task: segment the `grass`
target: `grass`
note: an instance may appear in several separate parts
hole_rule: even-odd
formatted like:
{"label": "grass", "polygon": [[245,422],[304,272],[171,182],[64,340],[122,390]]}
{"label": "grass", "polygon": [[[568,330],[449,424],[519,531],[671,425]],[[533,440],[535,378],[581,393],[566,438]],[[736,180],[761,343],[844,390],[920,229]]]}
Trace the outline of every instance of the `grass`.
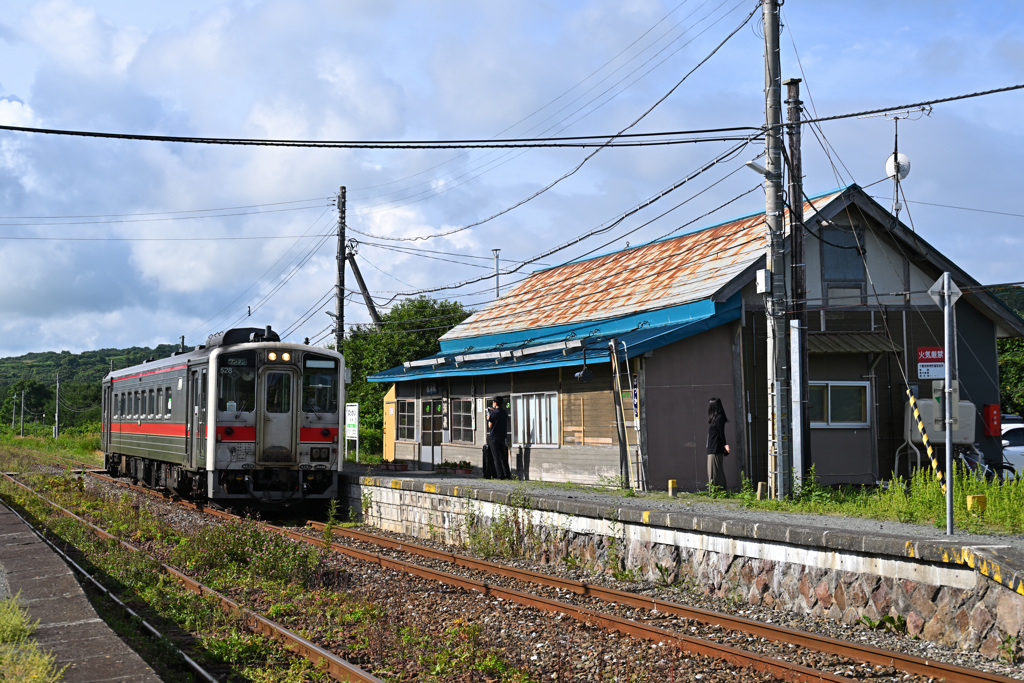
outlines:
{"label": "grass", "polygon": [[[888,485],[880,487],[828,487],[818,484],[813,471],[801,490],[789,499],[757,501],[752,482],[744,480],[742,490],[737,494],[728,494],[728,498],[738,499],[746,508],[776,511],[857,517],[934,526],[943,529],[946,523],[946,495],[930,470],[920,468],[910,479],[894,478]],[[1002,483],[986,481],[979,473],[957,468],[952,479],[954,527],[976,533],[1024,533],[1024,477]],[[968,512],[966,503],[968,495],[986,495],[987,507],[983,514]]]}
{"label": "grass", "polygon": [[58,669],[54,664],[55,656],[40,649],[30,638],[38,622],[31,622],[27,613],[19,605],[17,596],[0,601],[0,681],[27,681],[45,683],[56,682],[60,680],[63,668]]}

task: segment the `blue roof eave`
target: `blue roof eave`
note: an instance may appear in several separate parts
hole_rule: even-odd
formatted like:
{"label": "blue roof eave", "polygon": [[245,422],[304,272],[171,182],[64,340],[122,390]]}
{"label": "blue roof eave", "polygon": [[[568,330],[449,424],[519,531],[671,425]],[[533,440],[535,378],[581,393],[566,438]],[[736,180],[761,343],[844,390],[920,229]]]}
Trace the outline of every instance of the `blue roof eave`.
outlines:
{"label": "blue roof eave", "polygon": [[[580,338],[587,346],[587,364],[597,364],[611,362],[606,348],[608,340],[614,337],[618,342],[625,344],[627,358],[632,358],[739,319],[741,312],[740,296],[736,295],[726,302],[716,304],[709,300],[710,306],[702,308],[705,315],[683,317],[670,315],[662,317],[663,324],[656,326],[638,323],[632,329],[621,330],[619,325],[611,325],[607,328],[620,330],[607,334],[601,333]],[[380,383],[461,376],[499,374],[581,365],[583,360],[583,348],[575,348],[564,352],[560,350],[550,351],[517,359],[485,359],[453,364],[449,350],[421,360],[446,358],[448,362],[443,365],[426,365],[409,368],[399,366],[367,377],[367,381]],[[530,347],[566,338],[562,331],[534,330],[534,334],[542,333],[543,337],[532,337]],[[506,346],[472,347],[475,352],[513,348],[506,342]],[[516,348],[529,348],[525,344]]]}

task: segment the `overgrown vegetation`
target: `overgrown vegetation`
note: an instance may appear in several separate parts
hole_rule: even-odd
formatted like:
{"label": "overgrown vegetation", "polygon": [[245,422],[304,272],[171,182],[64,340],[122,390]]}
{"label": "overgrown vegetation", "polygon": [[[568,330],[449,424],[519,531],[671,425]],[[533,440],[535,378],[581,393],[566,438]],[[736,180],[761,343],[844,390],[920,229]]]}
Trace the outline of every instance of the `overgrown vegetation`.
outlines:
{"label": "overgrown vegetation", "polygon": [[17,595],[0,601],[0,681],[33,681],[41,683],[55,683],[60,680],[63,669],[55,666],[55,656],[42,650],[31,640],[31,636],[38,622],[31,622],[28,613],[20,608]]}
{"label": "overgrown vegetation", "polygon": [[[208,527],[197,533],[182,536],[129,494],[99,499],[70,468],[59,474],[35,477],[33,485],[62,506],[90,519],[123,539],[158,554],[255,611],[301,631],[303,635],[323,643],[354,663],[372,668],[382,661],[388,663],[373,674],[387,681],[407,681],[412,670],[418,680],[451,680],[469,671],[496,682],[524,682],[530,680],[504,659],[499,650],[481,642],[481,633],[469,625],[456,623],[439,638],[437,633],[404,623],[363,596],[349,593],[347,574],[336,567],[325,550],[283,538],[250,519]],[[76,559],[143,617],[163,632],[184,632],[174,643],[155,643],[140,635],[138,625],[100,599],[96,609],[166,681],[190,681],[192,676],[181,667],[175,646],[213,671],[222,672],[227,682],[290,682],[330,680],[305,660],[297,658],[267,638],[251,632],[240,617],[225,614],[214,600],[187,592],[174,580],[159,572],[159,564],[112,541],[100,539],[81,523],[60,515],[42,501],[5,481],[0,483],[0,497],[81,553]],[[0,469],[29,472],[31,458],[23,451],[0,447]],[[337,525],[338,508],[335,504],[328,513],[331,525]],[[0,682],[7,672],[0,664]],[[51,680],[20,678],[11,680]]]}
{"label": "overgrown vegetation", "polygon": [[[818,514],[851,516],[944,527],[946,522],[946,495],[930,470],[923,468],[916,471],[910,479],[896,478],[886,487],[825,487],[817,482],[813,470],[801,489],[790,499],[758,501],[751,482],[745,478],[740,494],[731,494],[739,498],[746,507],[761,509]],[[975,532],[1000,532],[1020,534],[1024,531],[1024,477],[1004,482],[988,482],[981,473],[957,467],[953,479],[954,524],[957,528]],[[983,515],[967,511],[967,495],[986,495],[987,507]]]}

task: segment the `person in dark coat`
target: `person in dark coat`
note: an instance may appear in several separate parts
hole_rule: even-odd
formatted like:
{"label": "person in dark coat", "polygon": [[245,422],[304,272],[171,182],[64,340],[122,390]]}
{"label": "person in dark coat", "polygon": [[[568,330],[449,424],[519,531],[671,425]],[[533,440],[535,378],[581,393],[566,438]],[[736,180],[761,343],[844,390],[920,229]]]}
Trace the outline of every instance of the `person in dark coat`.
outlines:
{"label": "person in dark coat", "polygon": [[708,458],[708,483],[722,489],[726,489],[726,479],[724,471],[724,457],[728,454],[730,449],[725,437],[725,424],[728,420],[720,398],[712,397],[708,404],[708,433],[706,450]]}
{"label": "person in dark coat", "polygon": [[492,402],[492,408],[488,411],[487,428],[487,441],[494,464],[496,477],[500,479],[511,479],[506,442],[508,427],[508,416],[497,397]]}

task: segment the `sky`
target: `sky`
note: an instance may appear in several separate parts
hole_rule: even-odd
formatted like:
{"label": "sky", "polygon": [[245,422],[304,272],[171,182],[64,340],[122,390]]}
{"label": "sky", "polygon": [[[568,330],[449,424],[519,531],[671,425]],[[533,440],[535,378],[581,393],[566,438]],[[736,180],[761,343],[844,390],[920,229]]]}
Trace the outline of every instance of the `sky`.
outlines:
{"label": "sky", "polygon": [[[368,288],[381,311],[421,293],[479,308],[495,297],[493,249],[498,249],[502,292],[534,270],[764,211],[763,179],[743,165],[765,151],[761,141],[705,140],[683,144],[608,148],[366,149],[216,145],[0,131],[0,358],[36,352],[204,342],[209,334],[232,327],[269,325],[292,341],[332,341],[339,187],[346,187],[345,224]],[[268,0],[143,3],[124,0],[6,0],[0,22],[0,126],[157,136],[322,141],[456,141],[740,129],[717,137],[745,136],[764,122],[763,29],[755,0],[430,0]],[[1024,89],[933,105],[931,111],[846,118],[803,128],[804,187],[809,196],[855,182],[889,209],[895,189],[884,168],[896,145],[911,160],[911,174],[901,183],[902,220],[984,285],[1023,282],[1024,220],[1019,164],[1024,157]],[[1024,3],[1014,0],[966,3],[949,0],[790,0],[782,6],[782,78],[800,78],[806,117],[826,117],[891,108],[1024,84]],[[365,324],[370,318],[349,270],[345,325]]]}

